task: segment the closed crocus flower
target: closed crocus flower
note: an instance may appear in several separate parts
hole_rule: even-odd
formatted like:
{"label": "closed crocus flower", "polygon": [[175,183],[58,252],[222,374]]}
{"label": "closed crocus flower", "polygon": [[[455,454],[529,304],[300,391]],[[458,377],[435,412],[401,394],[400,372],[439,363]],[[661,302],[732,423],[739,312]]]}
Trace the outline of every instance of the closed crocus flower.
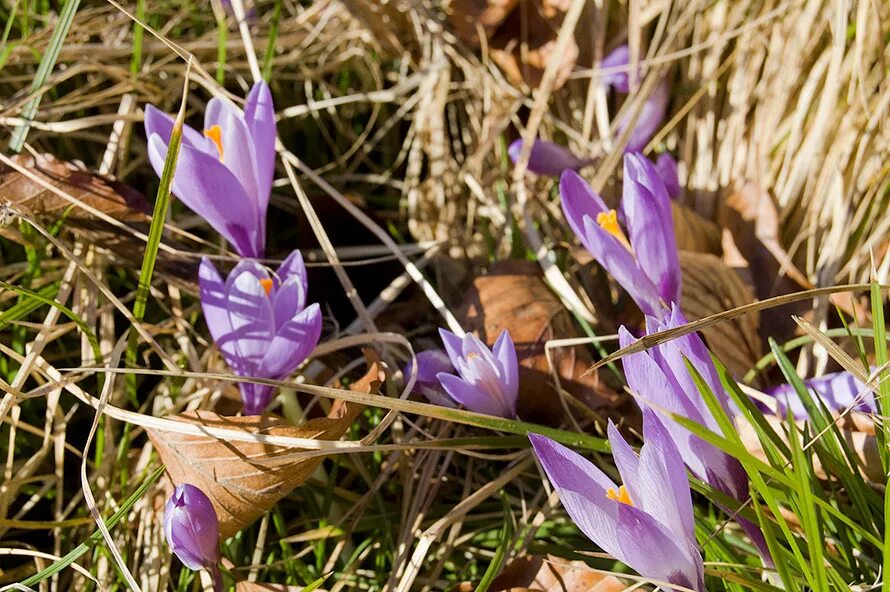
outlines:
{"label": "closed crocus flower", "polygon": [[650,410],[644,413],[644,443],[638,457],[610,421],[608,433],[614,459],[623,483],[619,486],[597,467],[576,453],[544,436],[529,434],[536,455],[568,514],[582,532],[606,552],[635,570],[644,577],[704,592],[703,561],[694,537],[693,510],[689,485],[679,452],[666,429]]}
{"label": "closed crocus flower", "polygon": [[218,564],[220,559],[219,548],[219,526],[216,512],[209,498],[198,488],[190,484],[183,484],[176,487],[166,504],[164,516],[164,532],[168,543],[174,553],[187,568],[194,570],[207,569],[213,577],[216,590],[223,590]]}
{"label": "closed crocus flower", "polygon": [[418,353],[415,357],[415,361],[409,362],[403,372],[406,383],[410,380],[412,376],[416,376],[413,392],[421,394],[430,402],[439,405],[449,407],[456,407],[455,402],[444,392],[438,378],[438,373],[449,373],[454,371],[451,361],[447,354],[441,350],[429,350]]}
{"label": "closed crocus flower", "polygon": [[[821,402],[830,412],[843,412],[848,409],[868,413],[877,413],[873,391],[851,374],[845,371],[825,375],[803,381],[817,405]],[[795,388],[789,384],[783,384],[769,389],[765,392],[775,398],[778,405],[777,414],[784,418],[789,410],[795,419],[806,419],[808,415],[802,401]]]}
{"label": "closed crocus flower", "polygon": [[[591,163],[591,160],[580,158],[567,148],[555,143],[538,139],[534,139],[528,163],[528,171],[542,176],[557,176],[567,169],[577,170]],[[516,139],[508,148],[509,159],[514,163],[518,160],[524,144],[523,139]]]}
{"label": "closed crocus flower", "polygon": [[669,197],[663,181],[652,163],[642,154],[629,153],[624,155],[624,180],[622,204],[627,233],[620,227],[616,211],[608,208],[602,200],[576,172],[566,171],[561,175],[560,190],[563,211],[571,228],[585,247],[631,296],[645,314],[660,317],[664,304],[679,301],[681,277]]}
{"label": "closed crocus flower", "polygon": [[508,418],[515,418],[517,409],[518,389],[518,363],[515,348],[509,333],[504,329],[490,351],[475,335],[467,334],[462,338],[444,329],[439,330],[447,353],[458,375],[441,372],[437,376],[442,386],[451,398],[471,411]]}
{"label": "closed crocus flower", "polygon": [[[300,251],[294,251],[280,266],[274,275],[255,260],[245,259],[238,263],[225,281],[208,258],[203,258],[199,272],[200,297],[206,322],[213,338],[235,375],[279,380],[288,376],[309,356],[320,338],[322,319],[318,304],[306,305],[307,291],[306,269]],[[240,383],[245,415],[261,414],[274,394],[272,386],[248,383]]]}
{"label": "closed crocus flower", "polygon": [[[203,218],[229,242],[240,255],[247,257],[263,257],[265,245],[266,214],[274,173],[276,126],[274,109],[270,90],[264,82],[258,82],[249,92],[244,111],[216,96],[208,102],[205,112],[204,129],[200,132],[188,126],[183,127],[182,141],[172,188],[173,193],[187,206]],[[145,113],[145,128],[148,139],[149,159],[156,173],[161,176],[174,123],[173,118],[148,104]]]}
{"label": "closed crocus flower", "polygon": [[[644,410],[651,409],[658,413],[686,465],[695,476],[720,491],[741,502],[747,501],[749,489],[747,475],[738,460],[695,435],[671,417],[675,415],[687,418],[718,434],[722,431],[699,391],[686,365],[687,359],[702,377],[726,413],[733,418],[734,412],[707,349],[697,333],[691,333],[665,342],[644,351],[630,354],[622,358],[626,379],[638,405]],[[679,327],[688,323],[675,304],[665,315],[664,320],[646,317],[647,333],[651,334]],[[769,562],[769,552],[760,529],[744,519],[737,520],[759,548],[764,558]],[[622,349],[637,341],[623,325],[619,330],[619,341]]]}
{"label": "closed crocus flower", "polygon": [[[651,95],[646,100],[635,123],[625,148],[625,152],[636,152],[642,150],[654,135],[665,117],[670,96],[669,87],[666,81],[661,81]],[[613,72],[606,72],[601,78],[602,83],[620,93],[630,93],[630,53],[627,45],[620,45],[604,58],[600,67],[605,70],[617,70]],[[623,134],[631,121],[630,113],[620,122],[617,130],[619,135]],[[635,76],[641,76],[641,72],[636,72]]]}
{"label": "closed crocus flower", "polygon": [[678,173],[678,163],[669,152],[664,152],[658,156],[655,162],[655,167],[659,174],[667,190],[668,194],[671,199],[676,199],[679,195],[681,190]]}

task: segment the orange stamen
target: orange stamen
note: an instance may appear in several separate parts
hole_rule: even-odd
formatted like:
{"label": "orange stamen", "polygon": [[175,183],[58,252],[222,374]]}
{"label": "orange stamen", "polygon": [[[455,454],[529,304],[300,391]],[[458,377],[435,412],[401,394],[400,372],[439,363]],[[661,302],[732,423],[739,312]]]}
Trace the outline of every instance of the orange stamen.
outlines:
{"label": "orange stamen", "polygon": [[612,209],[598,214],[597,213],[596,223],[602,228],[621,242],[627,249],[632,251],[632,248],[626,236],[618,223],[616,210]]}
{"label": "orange stamen", "polygon": [[224,152],[222,142],[222,132],[221,128],[217,123],[204,131],[204,135],[213,141],[219,153],[219,160],[223,161]]}
{"label": "orange stamen", "polygon": [[264,289],[267,296],[269,296],[273,287],[273,279],[268,278],[258,280],[260,284]]}
{"label": "orange stamen", "polygon": [[620,485],[618,489],[617,494],[614,488],[609,488],[606,493],[606,497],[608,498],[630,506],[634,506],[634,505],[624,485]]}

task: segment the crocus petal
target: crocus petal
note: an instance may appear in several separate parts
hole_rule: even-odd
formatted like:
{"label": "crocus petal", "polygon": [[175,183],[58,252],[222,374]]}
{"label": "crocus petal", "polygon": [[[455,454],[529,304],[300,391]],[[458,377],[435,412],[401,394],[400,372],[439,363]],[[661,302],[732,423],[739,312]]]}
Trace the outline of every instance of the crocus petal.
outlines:
{"label": "crocus petal", "polygon": [[[565,147],[555,143],[538,139],[534,139],[529,159],[527,170],[538,175],[549,176],[557,176],[567,169],[577,169],[589,164],[589,160],[582,159]],[[516,139],[508,148],[508,155],[513,163],[517,162],[524,144],[522,139]]]}
{"label": "crocus petal", "polygon": [[620,533],[619,542],[622,561],[645,577],[669,582],[703,592],[703,566],[701,556],[691,541],[678,533],[670,532],[651,516],[637,508],[626,504],[618,504],[618,527]]}
{"label": "crocus petal", "polygon": [[304,292],[308,292],[308,282],[307,273],[303,257],[299,250],[294,250],[279,266],[276,273],[280,282],[284,282],[289,278],[294,277],[298,278],[303,287]]}
{"label": "crocus petal", "polygon": [[442,387],[452,399],[474,412],[501,417],[512,418],[511,409],[507,408],[499,398],[493,396],[489,392],[470,383],[455,375],[446,373],[439,373],[437,377]]}
{"label": "crocus petal", "polygon": [[666,302],[678,302],[680,297],[680,269],[669,196],[658,172],[645,156],[635,153],[626,153],[624,159],[624,169],[623,206],[630,240],[640,267],[656,286],[660,297]]}
{"label": "crocus petal", "polygon": [[234,342],[234,334],[229,317],[227,294],[224,281],[215,267],[209,259],[204,257],[199,268],[199,292],[204,318],[214,342],[220,350],[226,362],[235,374],[243,374],[246,369]]}
{"label": "crocus petal", "polygon": [[415,361],[413,360],[406,365],[403,373],[406,382],[416,374],[416,379],[415,383],[430,384],[438,384],[437,375],[441,372],[449,373],[454,369],[450,359],[446,353],[440,350],[428,350],[417,353],[415,357],[417,370],[415,374]]}
{"label": "crocus petal", "polygon": [[315,302],[304,310],[296,314],[280,328],[272,340],[268,343],[266,351],[256,371],[258,376],[278,379],[290,374],[309,356],[316,346],[320,338],[322,325],[322,317],[319,305]]}
{"label": "crocus petal", "polygon": [[629,66],[630,58],[629,46],[625,44],[617,47],[603,59],[600,66],[603,70],[623,68],[625,70],[602,74],[599,79],[605,86],[614,88],[617,92],[626,93],[630,91],[630,73],[626,67]]}
{"label": "crocus petal", "polygon": [[608,211],[608,209],[600,196],[593,191],[585,180],[574,171],[565,170],[560,177],[560,188],[561,203],[564,214],[572,230],[582,243],[586,241],[584,218],[588,217],[595,221],[598,214]]}
{"label": "crocus petal", "polygon": [[463,340],[452,332],[442,328],[440,328],[439,333],[446,351],[453,365],[457,365],[458,361],[462,358],[463,344]]}
{"label": "crocus petal", "polygon": [[263,80],[253,86],[247,98],[244,114],[245,120],[253,140],[254,148],[256,152],[258,203],[261,216],[264,220],[274,177],[276,126],[274,106],[272,96],[268,86]]}
{"label": "crocus petal", "polygon": [[275,334],[274,320],[271,303],[260,281],[269,277],[260,264],[252,260],[242,260],[230,274],[226,284],[229,318],[232,325],[235,345],[246,367],[247,375],[257,375],[257,367],[264,356]]}
{"label": "crocus petal", "polygon": [[636,504],[642,503],[642,489],[639,480],[639,458],[632,448],[618,431],[611,419],[608,422],[607,432],[608,438],[612,451],[613,459],[619,472],[622,481],[632,501]]}
{"label": "crocus petal", "polygon": [[683,460],[668,431],[652,410],[648,409],[643,411],[643,430],[644,444],[641,450],[639,466],[639,479],[641,486],[641,508],[665,525],[669,531],[677,533],[686,533],[689,538],[694,538],[694,524],[692,500]]}
{"label": "crocus petal", "polygon": [[[226,167],[215,158],[189,145],[181,145],[172,189],[174,194],[187,206],[203,218],[218,232],[229,241],[242,256],[249,257],[262,256],[264,246],[257,242],[256,231],[257,220],[254,202],[245,192],[241,184]],[[167,153],[167,146],[156,133],[149,138],[149,157],[155,170],[162,170]]]}
{"label": "crocus petal", "polygon": [[[159,135],[165,145],[169,144],[175,122],[173,117],[150,104],[145,107],[144,124],[147,139],[154,134]],[[191,146],[209,154],[216,154],[216,148],[208,138],[188,125],[183,125],[182,136],[182,143]],[[160,169],[153,166],[157,175],[161,176],[163,165],[163,160]]]}
{"label": "crocus petal", "polygon": [[501,333],[494,344],[492,351],[500,366],[501,370],[501,379],[505,388],[505,391],[510,398],[512,406],[515,407],[517,401],[519,381],[518,372],[518,362],[515,347],[509,332],[505,329]]}
{"label": "crocus petal", "polygon": [[292,277],[287,280],[276,290],[272,293],[273,299],[272,304],[276,330],[277,331],[294,315],[295,311],[300,311],[304,309],[306,305],[306,295],[304,291],[304,286],[297,277]]}
{"label": "crocus petal", "polygon": [[[815,401],[821,401],[829,411],[840,412],[850,409],[867,413],[877,413],[873,391],[851,374],[843,371],[805,380],[804,383]],[[779,404],[778,415],[785,417],[788,409],[796,419],[806,419],[808,415],[802,401],[793,386],[789,384],[783,384],[767,389],[766,393],[775,397]]]}
{"label": "crocus petal", "polygon": [[582,240],[583,244],[599,263],[603,267],[607,270],[634,300],[643,312],[648,315],[657,315],[661,309],[661,304],[659,295],[655,285],[640,268],[633,254],[617,239],[589,218],[585,216],[585,232],[586,240]]}
{"label": "crocus petal", "polygon": [[243,412],[245,416],[260,415],[264,412],[269,403],[272,400],[275,390],[273,386],[253,383],[239,383],[239,387],[243,405]]}
{"label": "crocus petal", "polygon": [[679,195],[681,190],[678,173],[678,163],[669,152],[664,152],[656,158],[655,166],[667,190],[668,194],[671,199],[676,199]]}
{"label": "crocus petal", "polygon": [[[658,129],[665,116],[670,95],[667,81],[662,81],[643,105],[639,116],[625,148],[625,152],[638,152],[643,150]],[[618,126],[618,135],[622,135],[630,122],[630,112]]]}
{"label": "crocus petal", "polygon": [[529,433],[529,437],[536,455],[568,514],[582,532],[607,553],[626,563],[626,557],[619,542],[620,535],[617,530],[619,506],[625,505],[609,499],[606,494],[607,490],[616,488],[616,484],[597,467],[573,451],[544,436]]}
{"label": "crocus petal", "polygon": [[251,197],[252,202],[257,209],[257,220],[264,219],[264,213],[260,214],[259,194],[256,177],[257,164],[255,151],[250,133],[241,115],[230,110],[224,110],[222,114],[221,129],[221,144],[224,150],[224,157],[222,162],[234,175],[241,183],[247,195]]}

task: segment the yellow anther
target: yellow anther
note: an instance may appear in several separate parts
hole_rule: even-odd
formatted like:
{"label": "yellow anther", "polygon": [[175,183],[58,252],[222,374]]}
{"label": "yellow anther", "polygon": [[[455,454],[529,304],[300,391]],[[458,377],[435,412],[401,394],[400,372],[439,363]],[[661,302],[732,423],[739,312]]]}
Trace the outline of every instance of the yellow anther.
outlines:
{"label": "yellow anther", "polygon": [[634,505],[624,485],[620,485],[618,489],[617,494],[614,488],[609,488],[606,493],[607,498],[630,506],[634,506]]}
{"label": "yellow anther", "polygon": [[273,279],[268,278],[258,280],[260,284],[264,289],[268,297],[272,291],[273,285]]}
{"label": "yellow anther", "polygon": [[213,141],[219,153],[219,160],[223,161],[224,152],[222,142],[222,132],[221,128],[217,123],[204,131],[204,135]]}
{"label": "yellow anther", "polygon": [[628,250],[633,250],[626,236],[618,223],[616,210],[612,209],[607,211],[597,214],[596,223],[602,228],[621,242]]}

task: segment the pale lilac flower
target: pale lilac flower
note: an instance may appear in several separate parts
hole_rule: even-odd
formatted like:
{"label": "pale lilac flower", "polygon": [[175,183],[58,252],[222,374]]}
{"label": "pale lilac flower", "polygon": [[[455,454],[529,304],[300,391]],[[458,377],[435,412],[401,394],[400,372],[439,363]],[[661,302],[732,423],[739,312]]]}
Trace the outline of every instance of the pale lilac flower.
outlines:
{"label": "pale lilac flower", "polygon": [[222,583],[218,566],[220,558],[219,547],[219,525],[216,512],[210,500],[203,491],[191,484],[183,484],[176,487],[166,504],[163,523],[166,540],[174,553],[187,568],[194,570],[206,569],[212,574],[217,591],[222,591]]}
{"label": "pale lilac flower", "polygon": [[[687,418],[718,434],[722,431],[699,391],[686,365],[686,359],[698,371],[726,413],[733,418],[734,412],[706,347],[697,332],[675,338],[643,351],[626,355],[622,360],[627,381],[636,401],[643,410],[651,409],[659,415],[686,465],[696,477],[720,491],[743,503],[749,498],[749,486],[746,472],[738,460],[698,437],[671,417],[675,415]],[[662,321],[650,316],[646,318],[647,333],[651,334],[682,326],[688,323],[675,303]],[[739,517],[738,521],[759,548],[764,558],[769,560],[769,552],[759,527]],[[619,341],[622,349],[637,341],[623,325],[619,330]]]}
{"label": "pale lilac flower", "polygon": [[[527,170],[538,175],[547,176],[557,176],[567,169],[577,170],[592,163],[590,159],[582,159],[564,146],[544,140],[535,139],[532,146]],[[508,154],[513,164],[517,161],[522,150],[524,144],[522,139],[516,139],[508,148]]]}
{"label": "pale lilac flower", "polygon": [[[281,265],[274,275],[255,260],[245,259],[238,263],[225,281],[208,258],[203,258],[199,272],[200,297],[206,322],[213,338],[233,372],[239,376],[282,380],[295,370],[311,353],[317,344],[321,333],[322,318],[318,304],[306,305],[307,291],[306,269],[300,252],[295,250]],[[273,386],[241,382],[240,387],[246,416],[262,413],[273,395]]]}
{"label": "pale lilac flower", "polygon": [[[876,413],[877,409],[873,392],[851,374],[843,371],[805,380],[804,383],[817,403],[821,401],[829,411],[843,412],[849,409],[866,413]],[[793,417],[797,419],[806,419],[808,415],[801,399],[794,387],[788,383],[766,389],[766,393],[773,396],[778,404],[778,414],[785,418],[789,409]]]}
{"label": "pale lilac flower", "polygon": [[[667,81],[663,80],[658,85],[653,93],[644,103],[625,148],[625,152],[637,152],[643,149],[655,133],[666,115],[670,94]],[[626,67],[630,65],[630,53],[627,45],[623,45],[616,48],[602,61],[601,68],[611,68]],[[603,84],[625,94],[630,92],[630,72],[625,71],[606,74],[600,78]],[[630,112],[619,124],[617,131],[620,136],[630,123]],[[641,76],[643,72],[636,72],[636,76]]]}
{"label": "pale lilac flower", "polygon": [[582,532],[601,548],[645,577],[704,592],[703,561],[694,537],[693,509],[689,485],[679,451],[666,430],[655,414],[647,410],[644,414],[644,443],[638,456],[609,421],[608,435],[616,465],[624,484],[619,486],[597,467],[576,453],[544,436],[529,434],[536,455],[569,515]]}
{"label": "pale lilac flower", "polygon": [[680,195],[681,190],[678,173],[678,166],[677,162],[670,153],[664,152],[658,156],[655,162],[655,167],[659,174],[666,188],[671,199],[675,199]]}
{"label": "pale lilac flower", "polygon": [[[269,87],[260,81],[251,89],[243,112],[227,101],[215,96],[207,103],[203,133],[185,125],[172,190],[177,197],[231,243],[238,253],[246,257],[263,257],[265,248],[266,215],[274,173],[276,128],[274,108]],[[150,163],[159,177],[162,172],[175,119],[148,104],[145,113],[145,128],[148,141]]]}
{"label": "pale lilac flower", "polygon": [[[415,357],[417,369],[413,392],[421,394],[431,403],[448,407],[457,407],[456,403],[445,393],[437,377],[439,373],[448,373],[453,372],[454,368],[447,354],[441,350],[429,350],[418,353]],[[415,373],[415,364],[413,360],[407,364],[403,372],[406,384]]]}
{"label": "pale lilac flower", "polygon": [[451,398],[458,403],[475,412],[509,418],[516,417],[518,394],[518,363],[515,348],[509,333],[504,329],[490,351],[484,343],[472,334],[467,334],[462,338],[444,329],[439,330],[447,353],[458,375],[442,372],[437,375],[442,386]]}
{"label": "pale lilac flower", "polygon": [[645,314],[660,317],[663,305],[679,301],[681,275],[669,197],[663,181],[652,163],[641,154],[627,153],[624,157],[623,213],[628,232],[627,236],[619,225],[617,212],[606,207],[603,201],[575,171],[566,171],[561,175],[560,188],[563,210],[571,228],[585,247],[631,296]]}

